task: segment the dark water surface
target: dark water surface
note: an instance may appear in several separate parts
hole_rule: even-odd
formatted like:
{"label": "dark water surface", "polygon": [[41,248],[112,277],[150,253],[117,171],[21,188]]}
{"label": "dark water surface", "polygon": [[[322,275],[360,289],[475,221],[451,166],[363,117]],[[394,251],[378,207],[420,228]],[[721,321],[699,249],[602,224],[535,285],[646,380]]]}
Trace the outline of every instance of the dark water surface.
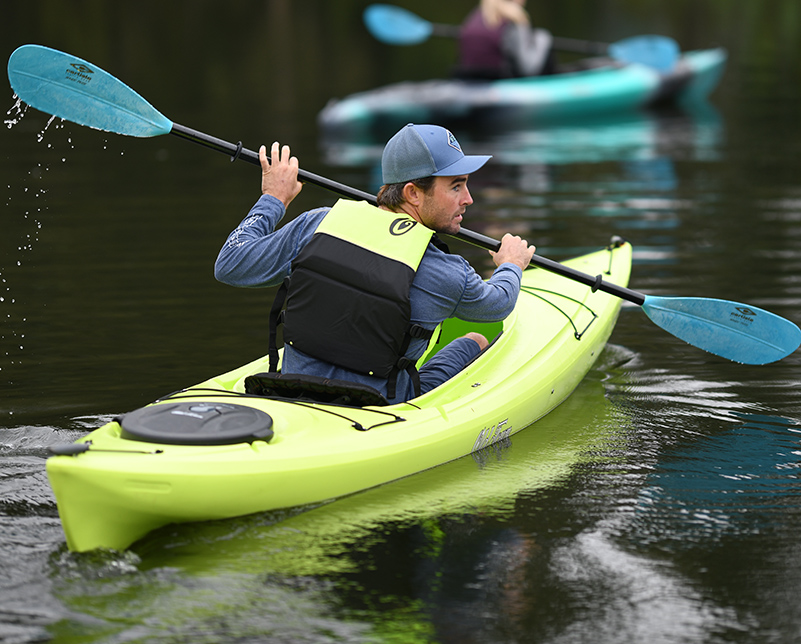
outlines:
{"label": "dark water surface", "polygon": [[[0,642],[789,642],[801,640],[801,563],[801,409],[799,353],[764,367],[738,366],[685,345],[657,328],[635,307],[626,306],[602,359],[567,403],[503,448],[313,509],[160,530],[124,553],[68,554],[44,468],[47,446],[73,440],[108,419],[263,354],[270,292],[236,290],[214,282],[211,267],[221,244],[258,196],[258,171],[172,137],[136,140],[83,128],[17,106],[8,88],[0,157],[3,193],[0,244]],[[690,48],[724,45],[732,55],[723,83],[707,105],[512,132],[458,131],[467,151],[492,153],[495,159],[470,181],[476,203],[467,213],[467,226],[498,237],[507,230],[526,235],[544,256],[559,259],[604,245],[614,233],[630,239],[636,249],[631,287],[650,294],[717,297],[755,304],[801,323],[801,12],[795,0],[763,2],[529,2],[530,9],[561,35],[612,41],[636,33],[665,33]],[[315,116],[329,98],[396,80],[448,74],[454,44],[442,40],[394,51],[371,41],[358,22],[364,2],[284,1],[263,2],[20,3],[3,7],[2,55],[29,41],[66,50],[106,68],[179,123],[253,147],[279,139],[292,145],[304,168],[364,190],[375,190],[377,142],[328,142],[316,131]],[[440,23],[457,21],[471,3],[405,3]],[[334,196],[307,185],[291,212],[334,201]],[[485,252],[460,248],[483,271],[491,266]]]}

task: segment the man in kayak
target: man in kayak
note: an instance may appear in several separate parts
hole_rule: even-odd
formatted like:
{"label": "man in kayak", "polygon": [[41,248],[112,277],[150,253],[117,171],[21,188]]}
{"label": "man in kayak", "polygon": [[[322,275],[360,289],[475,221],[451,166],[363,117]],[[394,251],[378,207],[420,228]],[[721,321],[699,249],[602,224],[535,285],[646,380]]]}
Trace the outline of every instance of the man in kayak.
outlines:
{"label": "man in kayak", "polygon": [[552,50],[552,36],[546,29],[531,29],[529,16],[524,7],[526,0],[481,0],[479,6],[470,13],[461,26],[459,37],[459,59],[455,75],[461,79],[492,80],[503,78],[536,76],[555,73],[555,62]]}
{"label": "man in kayak", "polygon": [[486,163],[490,156],[465,156],[453,134],[440,126],[408,124],[389,140],[382,155],[383,186],[378,194],[378,207],[342,199],[333,208],[323,207],[303,213],[280,228],[276,227],[303,186],[298,180],[298,162],[287,146],[272,144],[269,162],[265,145],[258,150],[262,166],[261,197],[223,245],[215,264],[215,278],[227,284],[243,287],[280,286],[288,276],[282,372],[355,382],[374,388],[394,404],[431,390],[457,373],[489,344],[482,334],[472,332],[447,344],[417,372],[414,365],[424,352],[434,330],[444,319],[455,317],[472,322],[496,322],[505,319],[514,308],[520,288],[522,270],[528,266],[535,249],[517,236],[505,235],[497,252],[491,254],[497,268],[486,283],[462,257],[446,253],[432,233],[458,233],[465,208],[473,202],[467,186],[468,176]]}

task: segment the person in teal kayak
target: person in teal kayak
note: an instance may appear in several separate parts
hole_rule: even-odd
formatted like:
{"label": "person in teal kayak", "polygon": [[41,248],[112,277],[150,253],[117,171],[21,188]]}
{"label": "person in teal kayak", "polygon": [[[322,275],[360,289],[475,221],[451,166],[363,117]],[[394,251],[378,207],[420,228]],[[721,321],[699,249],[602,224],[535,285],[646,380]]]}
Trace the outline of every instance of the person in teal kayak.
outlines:
{"label": "person in teal kayak", "polygon": [[555,61],[552,49],[552,36],[546,29],[532,29],[529,16],[524,7],[526,0],[481,0],[479,6],[472,11],[461,25],[459,39],[459,59],[455,73],[457,77],[466,79],[491,80],[503,78],[536,76],[555,73]]}
{"label": "person in teal kayak", "polygon": [[490,156],[465,155],[453,134],[440,126],[408,124],[388,141],[382,155],[383,185],[377,197],[378,206],[342,199],[333,206],[309,210],[279,228],[278,224],[303,185],[298,181],[298,162],[287,145],[272,144],[269,161],[265,145],[258,150],[262,168],[261,197],[223,245],[215,264],[215,279],[240,288],[280,286],[286,297],[282,373],[349,381],[372,387],[394,404],[431,390],[456,374],[489,344],[480,333],[471,333],[452,341],[417,371],[415,365],[439,324],[451,316],[471,322],[496,322],[505,319],[515,307],[523,273],[536,249],[517,236],[505,235],[497,252],[491,254],[497,267],[487,282],[462,257],[448,253],[435,233],[458,233],[465,209],[473,202],[467,185],[469,175],[485,165]]}

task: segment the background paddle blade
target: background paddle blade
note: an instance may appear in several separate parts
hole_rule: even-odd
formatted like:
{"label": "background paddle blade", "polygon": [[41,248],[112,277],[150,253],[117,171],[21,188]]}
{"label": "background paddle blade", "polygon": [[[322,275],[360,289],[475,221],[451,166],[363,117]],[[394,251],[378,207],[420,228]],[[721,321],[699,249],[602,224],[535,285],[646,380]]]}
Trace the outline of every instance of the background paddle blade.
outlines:
{"label": "background paddle blade", "polygon": [[151,106],[145,99],[117,79],[96,66],[81,59],[59,51],[36,45],[23,45],[13,52],[8,63],[8,75],[11,86],[21,100],[39,110],[79,124],[120,134],[139,137],[150,137],[169,133],[173,124]]}
{"label": "background paddle blade", "polygon": [[385,43],[395,45],[414,45],[425,41],[431,36],[433,29],[433,24],[402,8],[384,4],[374,4],[367,7],[363,14],[364,23],[370,33],[377,39]]}
{"label": "background paddle blade", "polygon": [[758,365],[780,360],[796,350],[801,343],[801,330],[792,322],[760,308],[729,301],[703,298],[647,296],[642,308],[653,322],[675,336],[701,349],[736,362]]}
{"label": "background paddle blade", "polygon": [[661,72],[671,71],[680,58],[680,52],[677,42],[670,38],[656,35],[644,35],[642,36],[635,36],[616,42],[609,46],[609,55],[620,62],[637,63],[653,68]]}

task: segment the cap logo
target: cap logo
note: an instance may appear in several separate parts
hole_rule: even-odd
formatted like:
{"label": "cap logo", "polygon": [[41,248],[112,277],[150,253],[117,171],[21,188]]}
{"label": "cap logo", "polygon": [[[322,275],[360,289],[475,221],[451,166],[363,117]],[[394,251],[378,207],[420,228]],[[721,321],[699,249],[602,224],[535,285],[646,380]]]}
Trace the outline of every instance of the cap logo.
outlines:
{"label": "cap logo", "polygon": [[448,130],[446,130],[448,138],[448,145],[455,149],[461,153],[462,151],[460,146],[457,140],[453,134]]}

